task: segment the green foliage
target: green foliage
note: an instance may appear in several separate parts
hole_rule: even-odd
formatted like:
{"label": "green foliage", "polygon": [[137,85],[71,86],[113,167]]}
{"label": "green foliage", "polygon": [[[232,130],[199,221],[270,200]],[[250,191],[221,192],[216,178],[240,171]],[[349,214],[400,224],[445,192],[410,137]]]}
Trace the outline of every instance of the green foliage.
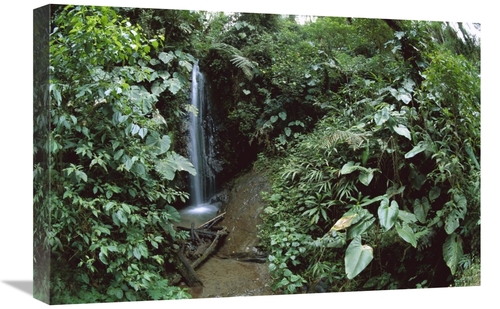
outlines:
{"label": "green foliage", "polygon": [[378,209],[378,216],[380,221],[380,225],[387,231],[391,229],[396,222],[396,221],[398,217],[399,209],[398,205],[396,201],[392,200],[389,207],[389,200],[387,199],[383,199],[380,204],[379,208]]}
{"label": "green foliage", "polygon": [[[301,276],[294,274],[293,269],[304,261],[302,254],[306,251],[305,248],[310,240],[309,236],[302,233],[295,228],[277,222],[275,226],[280,232],[273,235],[271,239],[271,245],[277,248],[273,254],[269,256],[269,270],[272,276],[278,280],[272,287],[275,290],[281,290],[288,294],[297,292],[302,286],[305,281]],[[288,264],[292,264],[289,269]]]}
{"label": "green foliage", "polygon": [[48,303],[50,299],[50,247],[44,241],[48,234],[47,223],[50,219],[50,202],[46,193],[50,191],[49,149],[47,140],[50,133],[49,128],[50,116],[49,109],[48,86],[49,76],[47,68],[49,64],[49,32],[47,28],[49,21],[49,6],[34,11],[33,39],[33,57],[38,60],[33,63],[33,181],[33,277],[33,297],[43,302]]}
{"label": "green foliage", "polygon": [[[272,254],[278,250],[268,240],[281,233],[272,229],[273,224],[297,227],[314,242],[333,236],[341,240],[329,249],[305,246],[301,256],[307,261],[294,268],[296,274],[304,277],[309,282],[326,279],[332,282],[342,277],[352,281],[351,289],[422,287],[428,284],[436,284],[433,276],[440,270],[434,269],[425,272],[426,266],[414,270],[413,264],[431,263],[437,259],[443,260],[452,276],[457,274],[458,265],[464,254],[477,254],[480,225],[478,191],[471,193],[479,185],[480,127],[480,107],[479,74],[476,64],[441,48],[434,52],[430,44],[427,51],[419,56],[420,61],[429,61],[418,68],[423,80],[414,81],[415,67],[405,62],[390,61],[389,55],[398,51],[381,49],[369,58],[364,55],[336,51],[334,61],[338,76],[348,78],[335,95],[329,95],[330,102],[320,104],[327,112],[311,132],[302,135],[275,167],[277,176],[274,181],[273,194],[267,197],[269,205],[264,216],[261,237],[267,243]],[[405,33],[395,33],[396,38],[408,36],[408,40],[400,44],[425,44],[429,34],[420,23],[404,24]],[[333,273],[318,272],[318,266],[341,259],[345,267],[336,267]],[[337,20],[333,25],[348,32],[351,24]],[[371,69],[378,61],[391,63],[375,73]],[[330,290],[338,290],[345,287],[332,284]],[[398,43],[383,36],[388,42],[387,46]],[[389,30],[381,24],[380,32]]]}
{"label": "green foliage", "polygon": [[460,260],[457,266],[457,274],[454,281],[454,286],[481,286],[481,265],[476,256],[472,256],[469,254],[464,254]]}
{"label": "green foliage", "polygon": [[[171,269],[177,241],[187,236],[172,227],[180,218],[174,206],[187,200],[182,177],[196,172],[190,162],[182,156],[181,123],[188,112],[189,76],[197,57],[210,82],[216,128],[220,137],[219,148],[225,173],[233,175],[258,155],[267,157],[266,168],[274,171],[273,192],[265,196],[267,202],[259,235],[269,252],[269,268],[277,292],[296,293],[315,286],[328,291],[439,286],[434,278],[465,275],[465,257],[478,256],[480,237],[480,105],[479,44],[459,27],[465,41],[446,23],[326,17],[299,26],[293,18],[264,14],[232,14],[169,10],[68,6],[55,13],[50,34],[50,87],[44,90],[51,101],[50,115],[41,113],[35,118],[34,169],[34,200],[39,217],[36,226],[35,263],[44,263],[50,250],[54,265],[67,265],[58,276],[36,273],[51,279],[53,303],[185,298],[185,291],[169,285],[167,267]],[[445,272],[433,266],[442,259]]]}
{"label": "green foliage", "polygon": [[[159,49],[163,41],[161,36],[148,39],[142,35],[142,29],[116,13],[115,9],[103,7],[66,6],[54,16],[50,42],[51,72],[50,78],[51,118],[49,143],[50,155],[51,190],[45,198],[51,202],[45,245],[52,249],[52,275],[51,303],[66,303],[183,298],[190,296],[179,288],[170,286],[166,269],[171,268],[177,240],[187,236],[173,229],[173,224],[181,219],[173,206],[176,201],[185,201],[188,194],[177,188],[181,183],[174,178],[180,172],[196,173],[191,163],[174,151],[169,126],[156,108],[161,97],[179,97],[180,101],[186,99],[187,76],[192,68],[193,57],[179,50],[163,51]],[[169,121],[179,117],[171,113]]]}
{"label": "green foliage", "polygon": [[463,254],[462,241],[460,237],[456,234],[450,234],[447,238],[443,245],[443,257],[447,265],[450,269],[452,274],[455,274],[457,267],[459,259],[461,258]]}
{"label": "green foliage", "polygon": [[373,258],[373,249],[369,246],[361,244],[361,237],[357,235],[351,242],[347,248],[345,258],[345,265],[347,277],[349,279],[356,277],[360,272],[366,268]]}

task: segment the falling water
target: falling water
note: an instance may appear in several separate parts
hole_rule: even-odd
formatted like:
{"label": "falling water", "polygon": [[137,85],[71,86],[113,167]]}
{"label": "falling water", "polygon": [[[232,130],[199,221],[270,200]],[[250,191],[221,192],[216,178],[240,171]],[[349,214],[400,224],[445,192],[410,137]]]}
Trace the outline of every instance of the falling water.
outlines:
{"label": "falling water", "polygon": [[207,202],[214,189],[214,177],[207,160],[211,145],[210,140],[207,134],[206,126],[208,105],[209,101],[206,97],[204,75],[199,71],[199,66],[195,64],[192,71],[192,80],[191,103],[198,111],[197,115],[190,113],[190,121],[189,132],[190,136],[189,153],[190,159],[194,166],[197,172],[197,176],[191,176],[190,183],[190,192],[191,196],[190,201],[191,205],[199,205]]}
{"label": "falling water", "polygon": [[200,71],[198,64],[194,64],[192,73],[191,104],[198,110],[197,115],[190,113],[189,126],[189,140],[188,149],[189,157],[197,172],[196,176],[190,176],[190,195],[189,206],[180,211],[183,226],[192,222],[196,225],[207,221],[217,215],[218,206],[208,204],[210,198],[215,192],[215,178],[214,173],[208,162],[209,155],[213,155],[212,143],[213,138],[210,135],[210,131],[207,126],[209,101],[205,89],[205,82],[203,74]]}

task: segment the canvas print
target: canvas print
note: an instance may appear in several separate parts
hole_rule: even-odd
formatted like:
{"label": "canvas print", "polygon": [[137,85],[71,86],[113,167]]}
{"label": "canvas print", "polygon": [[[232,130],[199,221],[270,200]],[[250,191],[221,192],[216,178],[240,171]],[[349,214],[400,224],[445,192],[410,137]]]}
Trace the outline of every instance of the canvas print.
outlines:
{"label": "canvas print", "polygon": [[33,48],[33,178],[34,217],[33,246],[34,297],[47,304],[70,304],[319,293],[480,286],[480,173],[481,169],[480,24],[467,22],[379,19],[343,17],[70,5],[48,5],[34,10]]}

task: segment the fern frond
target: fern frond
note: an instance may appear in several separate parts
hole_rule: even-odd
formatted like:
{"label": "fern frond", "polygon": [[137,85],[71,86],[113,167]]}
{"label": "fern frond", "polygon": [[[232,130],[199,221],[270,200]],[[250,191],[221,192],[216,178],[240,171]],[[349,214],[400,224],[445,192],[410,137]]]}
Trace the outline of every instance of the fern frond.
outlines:
{"label": "fern frond", "polygon": [[215,43],[212,43],[210,47],[210,48],[228,56],[237,55],[241,54],[241,53],[238,49],[231,45],[225,43],[219,42]]}
{"label": "fern frond", "polygon": [[255,67],[255,63],[243,56],[235,54],[233,57],[230,61],[238,68],[242,70],[248,79],[252,79],[253,77],[253,70]]}
{"label": "fern frond", "polygon": [[337,130],[332,134],[324,136],[322,140],[321,147],[326,148],[330,148],[334,146],[339,143],[344,142],[346,143],[355,150],[361,147],[361,146],[366,139],[366,133],[358,133],[350,131],[345,131]]}
{"label": "fern frond", "polygon": [[231,57],[230,62],[238,68],[242,70],[245,75],[248,79],[253,79],[253,70],[256,66],[256,63],[252,61],[246,57],[242,56],[242,52],[234,46],[221,42],[211,43],[211,49],[215,50],[226,56]]}

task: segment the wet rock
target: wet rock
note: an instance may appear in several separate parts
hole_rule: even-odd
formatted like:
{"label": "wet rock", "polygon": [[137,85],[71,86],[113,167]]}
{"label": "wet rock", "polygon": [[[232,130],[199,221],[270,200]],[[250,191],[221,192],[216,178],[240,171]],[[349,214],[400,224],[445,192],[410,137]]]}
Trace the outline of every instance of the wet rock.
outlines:
{"label": "wet rock", "polygon": [[229,196],[229,191],[228,189],[224,189],[211,197],[209,201],[210,204],[214,204],[219,203],[224,204],[228,202]]}

